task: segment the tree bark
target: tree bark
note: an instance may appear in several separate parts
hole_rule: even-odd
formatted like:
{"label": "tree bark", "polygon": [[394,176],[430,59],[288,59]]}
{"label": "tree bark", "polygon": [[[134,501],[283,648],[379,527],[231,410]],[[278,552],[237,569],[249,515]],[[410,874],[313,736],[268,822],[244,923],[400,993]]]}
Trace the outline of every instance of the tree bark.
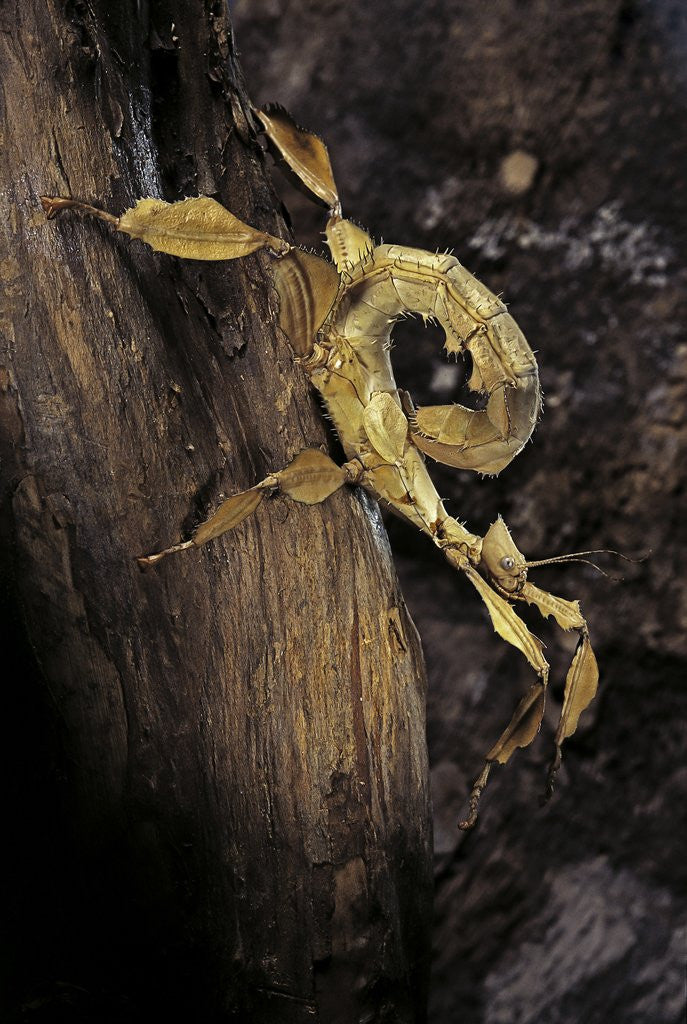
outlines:
{"label": "tree bark", "polygon": [[378,510],[361,493],[346,491],[311,509],[276,498],[229,536],[141,573],[133,557],[174,542],[226,493],[249,487],[304,448],[327,442],[321,415],[275,321],[276,299],[265,254],[222,265],[185,264],[74,216],[47,224],[37,197],[67,193],[119,213],[140,196],[214,195],[243,220],[277,234],[284,230],[253,130],[223,3],[29,2],[4,8],[0,44],[4,136],[2,148],[0,430],[6,661],[14,664],[7,702],[7,813],[17,840],[6,903],[12,927],[13,997],[54,1020],[66,1005],[101,1020],[163,1019],[351,1022],[424,1020],[431,898],[429,805],[424,727],[425,678],[418,638],[400,594]]}

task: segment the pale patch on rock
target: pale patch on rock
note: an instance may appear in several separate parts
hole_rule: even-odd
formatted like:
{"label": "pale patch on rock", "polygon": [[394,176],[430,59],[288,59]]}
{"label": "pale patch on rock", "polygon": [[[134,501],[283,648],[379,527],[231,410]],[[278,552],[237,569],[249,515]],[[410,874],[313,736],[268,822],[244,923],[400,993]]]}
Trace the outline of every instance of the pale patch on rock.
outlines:
{"label": "pale patch on rock", "polygon": [[[593,978],[600,978],[615,965],[626,963],[627,977],[637,983],[636,967],[633,963],[633,952],[642,947],[648,924],[670,906],[670,894],[649,887],[629,871],[615,871],[604,856],[550,872],[550,898],[527,929],[533,937],[508,954],[488,976],[485,983],[486,1010],[484,1019],[487,1024],[521,1024],[545,1021],[557,1024],[564,1021],[571,1007],[564,1008],[576,988],[590,985]],[[672,943],[662,953],[657,949],[657,960],[651,973],[654,979],[662,978],[670,990],[661,992],[661,1005],[672,1005],[681,998],[678,987],[669,981],[679,975],[679,952]],[[649,1014],[645,1019],[660,1019]]]}
{"label": "pale patch on rock", "polygon": [[522,195],[530,189],[533,183],[539,167],[539,162],[536,157],[523,150],[518,149],[504,157],[499,168],[499,181],[505,191],[515,196]]}
{"label": "pale patch on rock", "polygon": [[595,266],[620,274],[631,284],[645,283],[660,289],[667,285],[671,268],[676,259],[673,249],[661,243],[657,229],[649,223],[635,223],[624,218],[620,201],[613,201],[598,208],[589,222],[575,217],[565,218],[555,229],[547,229],[533,221],[508,214],[484,221],[468,241],[469,247],[479,250],[486,259],[499,260],[513,247],[528,250],[557,253],[565,270],[572,273]]}

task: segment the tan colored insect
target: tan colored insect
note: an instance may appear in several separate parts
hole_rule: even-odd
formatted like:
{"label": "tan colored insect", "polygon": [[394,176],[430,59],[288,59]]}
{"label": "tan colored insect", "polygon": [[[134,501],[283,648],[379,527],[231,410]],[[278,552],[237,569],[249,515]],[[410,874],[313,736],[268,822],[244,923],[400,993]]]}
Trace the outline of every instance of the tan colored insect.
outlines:
{"label": "tan colored insect", "polygon": [[[541,405],[537,365],[531,349],[503,303],[452,257],[396,245],[376,245],[367,233],[343,217],[326,146],[315,136],[298,127],[281,107],[255,112],[274,152],[301,185],[330,209],[326,235],[333,263],[241,222],[214,200],[203,196],[171,204],[146,198],[118,218],[72,199],[43,198],[49,217],[66,208],[97,216],[158,250],[187,258],[216,260],[237,259],[264,247],[275,255],[274,278],[280,301],[280,323],[297,358],[326,404],[348,459],[341,467],[319,449],[307,449],[249,490],[229,497],[189,540],[138,560],[147,567],[172,553],[199,546],[240,524],[270,492],[279,491],[304,504],[320,503],[345,484],[359,485],[426,533],[480,593],[497,633],[524,654],[538,676],[518,705],[509,724],[489,752],[471,793],[469,814],[459,827],[466,830],[476,823],[478,802],[493,763],[506,763],[517,748],[530,745],[542,723],[549,668],[541,644],[512,608],[513,600],[534,604],[544,617],[553,616],[563,630],[576,629],[581,637],[566,679],[563,705],[555,737],[555,755],[548,772],[547,793],[551,791],[563,740],[575,731],[579,717],[597,692],[598,670],[579,604],[556,597],[527,581],[528,568],[544,563],[526,561],[500,517],[482,539],[448,515],[426,469],[425,456],[456,467],[494,474],[504,468],[530,439]],[[415,408],[408,394],[396,387],[389,354],[394,322],[410,312],[441,324],[448,353],[471,353],[473,369],[468,388],[485,397],[485,407],[477,411],[458,404]]]}

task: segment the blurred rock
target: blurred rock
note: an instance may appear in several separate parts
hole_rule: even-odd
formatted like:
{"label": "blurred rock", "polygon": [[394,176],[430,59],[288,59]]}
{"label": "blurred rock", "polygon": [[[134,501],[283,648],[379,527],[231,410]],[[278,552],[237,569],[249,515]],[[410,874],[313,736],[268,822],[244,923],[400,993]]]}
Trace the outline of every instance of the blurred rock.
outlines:
{"label": "blurred rock", "polygon": [[520,196],[530,189],[534,181],[539,165],[537,158],[522,150],[515,150],[502,160],[499,170],[500,183],[505,191],[515,196]]}

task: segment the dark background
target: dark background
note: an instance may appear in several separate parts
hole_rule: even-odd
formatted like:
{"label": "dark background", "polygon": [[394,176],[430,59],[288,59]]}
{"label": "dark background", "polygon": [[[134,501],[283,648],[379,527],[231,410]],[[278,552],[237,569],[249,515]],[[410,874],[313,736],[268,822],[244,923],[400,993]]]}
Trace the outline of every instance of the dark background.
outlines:
{"label": "dark background", "polygon": [[[554,677],[544,727],[536,744],[493,775],[476,832],[465,837],[455,827],[474,774],[532,675],[523,659],[494,636],[480,601],[419,535],[394,520],[388,522],[405,596],[423,640],[429,673],[429,737],[435,814],[436,886],[435,968],[430,1018],[433,1024],[667,1023],[685,1020],[685,768],[683,759],[687,594],[684,575],[687,340],[686,336],[687,9],[681,1],[580,0],[574,4],[513,0],[417,3],[413,0],[237,0],[231,6],[244,72],[254,102],[280,101],[328,142],[346,214],[364,224],[379,239],[432,249],[450,249],[495,292],[501,291],[539,358],[546,406],[532,445],[496,480],[435,466],[432,471],[451,512],[481,534],[500,512],[528,558],[541,558],[582,548],[608,547],[651,557],[639,566],[603,561],[624,583],[611,582],[585,566],[551,567],[532,575],[538,585],[582,602],[601,669],[600,694],[567,745],[556,794],[543,810],[538,806],[565,674],[576,639],[529,615],[528,621],[546,643]],[[410,321],[395,330],[397,378],[421,404],[452,400],[461,369],[444,361],[439,334]],[[318,210],[285,186],[283,192],[299,241],[319,246],[323,220]]]}

